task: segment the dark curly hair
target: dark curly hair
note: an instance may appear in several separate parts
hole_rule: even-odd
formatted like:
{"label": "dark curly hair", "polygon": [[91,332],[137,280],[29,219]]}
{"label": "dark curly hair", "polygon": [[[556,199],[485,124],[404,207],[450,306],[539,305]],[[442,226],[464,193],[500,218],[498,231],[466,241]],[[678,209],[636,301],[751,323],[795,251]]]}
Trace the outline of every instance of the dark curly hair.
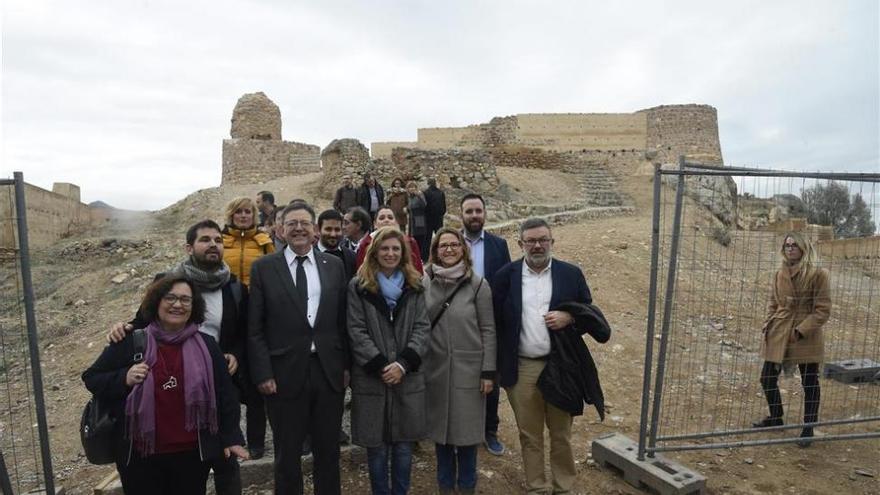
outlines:
{"label": "dark curly hair", "polygon": [[193,323],[200,324],[204,321],[206,306],[200,291],[195,284],[183,275],[178,273],[170,273],[156,280],[147,287],[146,292],[140,306],[140,311],[146,321],[155,321],[158,317],[158,311],[159,305],[163,297],[170,292],[173,286],[178,283],[184,283],[188,285],[192,292],[193,301],[191,309],[191,313],[187,323]]}

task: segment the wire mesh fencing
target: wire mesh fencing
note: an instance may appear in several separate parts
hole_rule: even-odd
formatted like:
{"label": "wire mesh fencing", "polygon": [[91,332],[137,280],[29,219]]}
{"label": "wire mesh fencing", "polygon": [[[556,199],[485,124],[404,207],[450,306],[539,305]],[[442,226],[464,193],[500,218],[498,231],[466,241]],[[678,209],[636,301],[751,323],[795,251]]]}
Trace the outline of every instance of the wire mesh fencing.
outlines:
{"label": "wire mesh fencing", "polygon": [[0,266],[0,490],[3,494],[26,493],[37,490],[55,494],[40,369],[27,239],[27,227],[24,204],[24,183],[20,173],[15,173],[15,180],[0,180]]}
{"label": "wire mesh fencing", "polygon": [[[655,179],[651,287],[639,451],[641,459],[656,452],[798,442],[805,428],[816,428],[810,442],[880,437],[880,238],[873,223],[880,208],[880,174],[801,173],[688,164],[683,161],[677,169],[656,170]],[[788,268],[783,261],[799,236],[815,246],[815,273],[828,273],[829,313],[817,295],[818,279]]]}

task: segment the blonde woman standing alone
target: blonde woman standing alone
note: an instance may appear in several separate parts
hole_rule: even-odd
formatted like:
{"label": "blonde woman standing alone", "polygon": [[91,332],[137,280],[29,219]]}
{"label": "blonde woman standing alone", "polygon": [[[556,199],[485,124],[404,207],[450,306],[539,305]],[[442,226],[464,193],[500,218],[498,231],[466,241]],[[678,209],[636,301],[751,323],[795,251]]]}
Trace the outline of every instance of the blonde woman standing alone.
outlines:
{"label": "blonde woman standing alone", "polygon": [[778,378],[784,366],[791,364],[798,367],[804,392],[804,426],[797,444],[802,447],[809,447],[814,433],[811,424],[817,422],[820,401],[819,366],[824,357],[823,325],[828,321],[831,307],[829,275],[827,271],[816,266],[816,254],[812,244],[799,233],[793,232],[785,235],[780,251],[781,265],[772,278],[766,318],[762,329],[763,335],[761,353],[764,363],[761,375],[761,383],[769,408],[769,416],[752,425],[757,428],[783,425],[783,409],[781,396],[778,386]]}

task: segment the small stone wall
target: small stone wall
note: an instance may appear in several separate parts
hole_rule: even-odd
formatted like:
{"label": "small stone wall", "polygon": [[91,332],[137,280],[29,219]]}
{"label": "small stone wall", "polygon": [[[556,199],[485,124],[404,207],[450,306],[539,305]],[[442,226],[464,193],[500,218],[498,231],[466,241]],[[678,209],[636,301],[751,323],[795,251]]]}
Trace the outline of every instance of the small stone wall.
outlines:
{"label": "small stone wall", "polygon": [[647,137],[646,148],[648,152],[657,153],[654,161],[662,163],[677,163],[680,155],[684,155],[691,160],[707,164],[721,165],[723,162],[719,139],[716,108],[706,105],[666,105],[640,111],[647,116]]}
{"label": "small stone wall", "polygon": [[[56,183],[54,188],[66,193],[60,194],[25,183],[24,191],[28,226],[28,238],[31,246],[36,247],[46,246],[58,240],[92,228],[102,221],[106,220],[106,213],[100,209],[94,209],[79,201],[79,186],[67,183]],[[16,225],[16,215],[14,203],[14,186],[1,186],[0,192],[0,248],[16,248],[17,244],[15,235]]]}
{"label": "small stone wall", "polygon": [[222,177],[221,184],[249,184],[265,182],[283,176],[320,171],[321,162],[320,146],[281,140],[281,117],[279,107],[261,92],[242,95],[236,104],[231,121],[231,139],[223,140],[222,151]]}
{"label": "small stone wall", "polygon": [[362,143],[355,138],[334,139],[326,146],[321,154],[323,177],[322,187],[325,193],[334,193],[341,184],[342,175],[351,175],[355,185],[359,185],[362,181],[363,174],[370,164],[370,153]]}
{"label": "small stone wall", "polygon": [[308,144],[284,141],[274,141],[250,139],[228,139],[223,141],[222,158],[222,184],[247,184],[260,183],[284,176],[320,171],[320,147]]}
{"label": "small stone wall", "polygon": [[424,185],[426,179],[430,177],[436,178],[439,184],[452,188],[476,192],[481,194],[494,192],[498,189],[499,181],[491,156],[488,152],[481,150],[428,150],[401,148],[396,148],[392,154],[393,171],[399,176],[405,179],[414,179]]}
{"label": "small stone wall", "polygon": [[390,159],[393,149],[399,147],[410,148],[414,148],[418,147],[418,143],[413,141],[407,142],[373,142],[370,146],[370,156],[375,159],[377,158]]}
{"label": "small stone wall", "polygon": [[817,246],[820,259],[880,259],[880,236],[870,236],[872,237],[832,240],[821,240],[817,242]]}

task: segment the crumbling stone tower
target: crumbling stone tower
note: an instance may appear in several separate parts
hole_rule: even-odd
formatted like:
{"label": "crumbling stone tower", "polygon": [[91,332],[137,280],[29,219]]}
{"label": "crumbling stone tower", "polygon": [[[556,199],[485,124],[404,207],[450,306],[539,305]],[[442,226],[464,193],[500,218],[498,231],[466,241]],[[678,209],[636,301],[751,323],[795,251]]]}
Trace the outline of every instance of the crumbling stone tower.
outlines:
{"label": "crumbling stone tower", "polygon": [[223,140],[222,157],[222,184],[233,183],[258,183],[284,176],[320,171],[320,147],[302,143],[283,141],[281,134],[281,116],[279,107],[262,92],[244,94],[236,103],[231,121],[231,139]]}

